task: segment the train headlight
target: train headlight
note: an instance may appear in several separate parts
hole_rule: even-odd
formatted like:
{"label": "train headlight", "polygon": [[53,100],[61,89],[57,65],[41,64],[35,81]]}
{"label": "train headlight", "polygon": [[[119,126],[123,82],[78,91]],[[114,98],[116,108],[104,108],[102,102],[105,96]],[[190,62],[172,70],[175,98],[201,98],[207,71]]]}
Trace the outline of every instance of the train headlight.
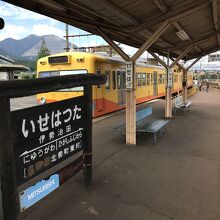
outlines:
{"label": "train headlight", "polygon": [[42,105],[43,104],[46,104],[46,98],[45,97],[41,97],[40,101]]}

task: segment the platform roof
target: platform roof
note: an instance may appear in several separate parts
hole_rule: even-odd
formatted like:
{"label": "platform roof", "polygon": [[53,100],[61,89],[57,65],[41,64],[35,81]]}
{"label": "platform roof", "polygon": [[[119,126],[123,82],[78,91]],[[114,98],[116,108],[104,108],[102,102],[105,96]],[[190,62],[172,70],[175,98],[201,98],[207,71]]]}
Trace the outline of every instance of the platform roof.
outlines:
{"label": "platform roof", "polygon": [[26,1],[16,0],[4,0],[4,1],[53,18],[95,34],[99,35],[98,28],[106,33],[108,37],[115,41],[135,47],[140,48],[146,40],[150,38],[155,31],[161,26],[168,26],[161,36],[151,45],[150,50],[164,56],[169,50],[172,57],[178,57],[184,52],[183,60],[188,60],[203,56],[216,51],[220,49],[220,0],[140,0],[59,0],[30,0]]}
{"label": "platform roof", "polygon": [[0,64],[0,72],[11,71],[19,70],[22,71],[29,71],[31,70],[27,67],[22,65],[14,64]]}

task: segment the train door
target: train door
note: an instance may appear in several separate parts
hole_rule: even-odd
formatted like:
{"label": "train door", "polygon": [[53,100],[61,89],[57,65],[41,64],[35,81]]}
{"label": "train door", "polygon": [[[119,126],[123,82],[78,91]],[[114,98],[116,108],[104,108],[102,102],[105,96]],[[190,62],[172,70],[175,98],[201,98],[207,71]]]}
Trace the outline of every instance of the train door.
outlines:
{"label": "train door", "polygon": [[154,96],[158,96],[158,83],[157,74],[158,76],[157,72],[153,72],[153,94]]}
{"label": "train door", "polygon": [[[96,110],[99,112],[104,110],[104,106],[103,93],[103,86],[101,85],[97,85],[96,94]],[[101,68],[96,68],[96,71],[97,75],[101,75],[102,71]]]}
{"label": "train door", "polygon": [[118,96],[118,105],[125,105],[126,100],[125,93],[125,69],[118,69],[117,72],[117,80]]}

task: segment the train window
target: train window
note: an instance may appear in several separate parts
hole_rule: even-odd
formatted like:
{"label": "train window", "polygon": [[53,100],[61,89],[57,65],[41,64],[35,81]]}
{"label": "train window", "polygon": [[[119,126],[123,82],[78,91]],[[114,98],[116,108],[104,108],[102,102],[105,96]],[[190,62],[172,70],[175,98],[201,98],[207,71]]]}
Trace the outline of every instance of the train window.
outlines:
{"label": "train window", "polygon": [[112,87],[114,91],[116,88],[116,75],[115,71],[112,71]]}
{"label": "train window", "polygon": [[162,84],[163,82],[163,75],[161,74],[159,75],[158,84]]}
{"label": "train window", "polygon": [[43,72],[39,72],[38,74],[38,78],[42,78],[55,76],[59,76],[60,75],[59,71],[47,71],[49,72],[45,71]]}
{"label": "train window", "polygon": [[138,73],[137,76],[137,85],[140,86],[141,86],[141,73]]}
{"label": "train window", "polygon": [[122,73],[122,88],[125,89],[126,87],[126,72],[124,70]]}
{"label": "train window", "polygon": [[150,85],[150,73],[147,73],[147,85]]}
{"label": "train window", "polygon": [[[81,69],[83,70],[64,70],[59,72],[59,74],[60,76],[71,75],[83,74],[87,74],[89,72],[86,70]],[[76,87],[72,88],[59,90],[60,91],[67,92],[65,91],[80,92],[84,90],[83,86],[79,86],[81,87]]]}
{"label": "train window", "polygon": [[[101,75],[101,69],[97,68],[97,72],[96,70],[97,75]],[[101,88],[101,85],[97,85],[98,88]]]}
{"label": "train window", "polygon": [[110,71],[108,70],[109,71],[105,71],[105,74],[107,78],[105,86],[106,91],[110,91]]}
{"label": "train window", "polygon": [[165,84],[166,75],[164,74],[162,75],[163,81],[162,83]]}
{"label": "train window", "polygon": [[154,84],[153,73],[150,73],[151,83],[152,86]]}
{"label": "train window", "polygon": [[117,71],[117,88],[120,89],[121,89],[121,72],[119,71]]}
{"label": "train window", "polygon": [[146,73],[142,73],[142,85],[145,86],[146,84]]}

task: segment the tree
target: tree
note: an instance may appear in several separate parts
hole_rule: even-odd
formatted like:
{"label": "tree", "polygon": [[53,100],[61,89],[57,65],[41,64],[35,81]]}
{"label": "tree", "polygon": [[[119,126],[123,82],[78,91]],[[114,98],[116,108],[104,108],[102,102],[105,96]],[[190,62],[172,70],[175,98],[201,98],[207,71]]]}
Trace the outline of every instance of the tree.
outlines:
{"label": "tree", "polygon": [[38,52],[37,60],[43,57],[50,55],[50,52],[46,45],[46,43],[43,37],[42,40],[41,46]]}

